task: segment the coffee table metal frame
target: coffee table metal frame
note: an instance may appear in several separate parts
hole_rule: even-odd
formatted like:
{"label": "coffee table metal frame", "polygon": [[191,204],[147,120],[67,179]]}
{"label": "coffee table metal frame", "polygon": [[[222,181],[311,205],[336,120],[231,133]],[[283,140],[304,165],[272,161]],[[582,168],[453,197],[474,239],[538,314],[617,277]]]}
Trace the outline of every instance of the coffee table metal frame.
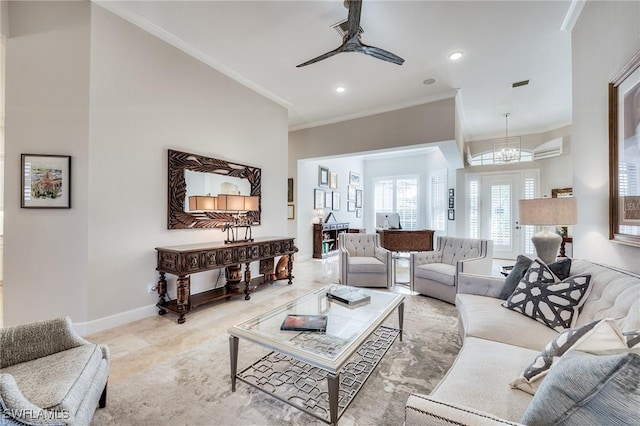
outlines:
{"label": "coffee table metal frame", "polygon": [[[398,335],[402,342],[402,333],[404,309],[404,295],[358,288],[370,296],[372,301],[364,305],[352,307],[327,299],[326,294],[335,284],[319,289],[263,314],[229,328],[231,380],[232,391],[235,392],[237,379],[247,383],[329,424],[336,424],[354,397]],[[276,394],[271,383],[268,390],[264,386],[269,380],[268,374],[258,380],[250,380],[248,376],[270,364],[280,362],[284,360],[295,364],[301,364],[322,372],[318,377],[322,378],[326,372],[328,408],[329,414],[328,418]],[[327,333],[291,331],[280,331],[279,326],[289,313],[306,314],[320,314],[328,316]],[[355,358],[360,365],[360,352],[364,352],[371,366],[361,379],[350,396],[342,395],[339,406],[341,374],[351,378],[352,374],[345,371],[345,366]],[[245,339],[272,350],[270,354],[238,373],[239,338]],[[382,325],[396,308],[398,312],[398,328]],[[328,345],[326,341],[338,343]],[[372,351],[375,355],[370,357]]]}

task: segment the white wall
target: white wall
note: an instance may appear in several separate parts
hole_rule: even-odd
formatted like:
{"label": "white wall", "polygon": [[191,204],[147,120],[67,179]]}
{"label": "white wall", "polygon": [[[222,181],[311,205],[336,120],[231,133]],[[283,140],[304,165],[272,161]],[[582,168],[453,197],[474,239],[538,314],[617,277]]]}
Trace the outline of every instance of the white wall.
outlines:
{"label": "white wall", "polygon": [[[23,2],[11,10],[12,37],[9,41],[7,113],[7,177],[19,179],[19,152],[60,152],[73,155],[73,209],[64,211],[19,209],[18,185],[7,186],[7,226],[5,276],[5,324],[14,324],[57,315],[69,315],[91,332],[152,314],[157,297],[147,293],[147,284],[157,281],[154,247],[225,239],[220,230],[167,230],[167,149],[171,148],[262,167],[262,225],[254,228],[254,236],[287,234],[286,205],[286,171],[281,162],[287,152],[287,111],[283,108],[90,2],[42,3]],[[217,272],[196,274],[191,281],[194,292],[212,285]],[[175,298],[174,280],[168,289]]]}
{"label": "white wall", "polygon": [[[7,42],[6,81],[5,175],[4,304],[4,324],[8,325],[59,316],[68,315],[75,321],[87,321],[88,267],[88,197],[89,83],[90,3],[84,2],[52,3],[48,2],[10,2],[9,9],[12,32]],[[20,209],[20,173],[21,153],[72,155],[71,209]],[[119,303],[113,299],[104,303]]]}
{"label": "white wall", "polygon": [[630,270],[640,272],[640,249],[612,242],[608,238],[609,215],[608,82],[630,59],[640,48],[640,2],[595,2],[591,1],[586,3],[572,34],[573,124],[573,140],[574,190],[578,200],[578,223],[574,229],[574,256],[593,260]]}
{"label": "white wall", "polygon": [[[332,212],[338,222],[349,222],[351,228],[364,228],[364,217],[365,210],[363,210],[363,217],[357,219],[356,212],[347,212],[347,188],[349,181],[349,172],[356,172],[364,176],[363,159],[359,157],[327,158],[320,160],[304,160],[298,162],[298,183],[294,198],[296,202],[296,222],[297,226],[296,235],[296,244],[299,250],[298,259],[310,258],[313,253],[313,224],[315,219],[314,212],[314,188],[329,192],[338,191],[340,195],[340,210],[324,209],[323,220]],[[320,166],[328,168],[331,172],[338,173],[338,188],[334,189],[318,186],[318,170]],[[365,186],[361,186],[366,195]],[[367,202],[363,200],[363,208]]]}

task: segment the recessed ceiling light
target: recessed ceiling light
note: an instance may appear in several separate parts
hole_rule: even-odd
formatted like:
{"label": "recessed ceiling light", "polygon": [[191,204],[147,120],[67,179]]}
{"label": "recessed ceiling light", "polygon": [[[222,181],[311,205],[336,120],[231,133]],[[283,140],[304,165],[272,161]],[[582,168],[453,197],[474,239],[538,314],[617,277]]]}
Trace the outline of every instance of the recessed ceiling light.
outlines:
{"label": "recessed ceiling light", "polygon": [[449,55],[449,59],[453,61],[455,61],[459,59],[463,56],[463,53],[459,51],[455,52],[454,52]]}
{"label": "recessed ceiling light", "polygon": [[423,82],[424,85],[430,85],[435,83],[436,81],[436,79],[434,78],[427,78],[429,79],[425,79]]}
{"label": "recessed ceiling light", "polygon": [[345,87],[341,86],[337,86],[339,87],[336,87],[335,91],[338,93],[344,93],[346,91]]}

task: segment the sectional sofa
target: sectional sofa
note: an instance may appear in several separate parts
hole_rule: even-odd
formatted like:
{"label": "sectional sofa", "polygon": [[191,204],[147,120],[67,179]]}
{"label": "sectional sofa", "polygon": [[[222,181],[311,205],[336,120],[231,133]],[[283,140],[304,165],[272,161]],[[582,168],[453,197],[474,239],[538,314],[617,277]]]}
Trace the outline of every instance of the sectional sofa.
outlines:
{"label": "sectional sofa", "polygon": [[[429,396],[415,394],[410,396],[406,404],[406,425],[493,425],[520,424],[534,398],[541,399],[545,397],[543,385],[549,383],[552,370],[561,371],[559,367],[552,367],[534,396],[510,386],[559,332],[520,313],[501,306],[504,301],[498,297],[504,284],[504,279],[462,273],[459,278],[456,304],[459,314],[460,335],[463,340],[463,345],[453,365],[446,375]],[[640,328],[640,276],[624,271],[582,260],[574,260],[571,266],[571,275],[590,274],[592,282],[592,288],[580,310],[575,327],[582,326],[600,319],[613,318],[621,332],[637,332]],[[640,411],[637,380],[635,389],[626,390],[624,398],[613,398],[614,402],[621,399],[634,410]],[[624,418],[618,422],[614,421],[616,408],[605,406],[606,424],[627,424]],[[575,374],[568,380],[579,379],[586,374]],[[568,421],[560,424],[581,424]],[[627,421],[636,422],[636,417]],[[628,352],[639,351],[630,348]]]}

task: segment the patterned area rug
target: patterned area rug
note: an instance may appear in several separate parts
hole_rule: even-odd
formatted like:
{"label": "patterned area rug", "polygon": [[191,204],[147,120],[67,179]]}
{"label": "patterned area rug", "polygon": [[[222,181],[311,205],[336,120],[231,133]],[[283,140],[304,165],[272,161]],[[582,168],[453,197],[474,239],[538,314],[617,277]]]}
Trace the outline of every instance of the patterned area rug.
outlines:
{"label": "patterned area rug", "polygon": [[[227,335],[220,335],[186,352],[121,382],[109,386],[108,403],[106,409],[97,409],[92,424],[96,426],[105,425],[315,425],[324,423],[242,382],[237,382],[237,391],[232,393],[229,375],[229,344]],[[404,406],[410,393],[430,393],[452,364],[460,348],[455,306],[422,296],[406,296],[403,341],[396,340],[338,422],[342,425],[396,425],[404,423]],[[267,353],[262,348],[240,340],[239,368],[243,369]],[[390,316],[389,321],[397,321],[395,313]]]}

